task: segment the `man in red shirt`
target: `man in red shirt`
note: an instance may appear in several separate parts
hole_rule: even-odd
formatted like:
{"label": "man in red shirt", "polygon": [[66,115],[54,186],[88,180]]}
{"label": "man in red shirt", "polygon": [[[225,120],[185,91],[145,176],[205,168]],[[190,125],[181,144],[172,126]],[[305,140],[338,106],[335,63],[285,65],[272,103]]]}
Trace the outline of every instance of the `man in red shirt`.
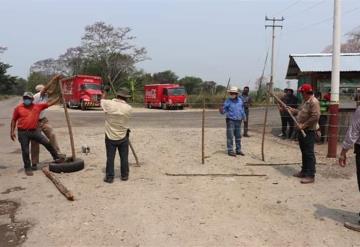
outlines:
{"label": "man in red shirt", "polygon": [[10,137],[14,142],[16,138],[15,131],[16,126],[18,130],[18,139],[21,145],[22,155],[23,161],[24,163],[25,173],[30,176],[32,175],[32,168],[29,156],[29,146],[31,139],[43,145],[51,154],[53,158],[56,163],[63,162],[64,158],[60,158],[58,153],[55,149],[50,143],[48,139],[43,135],[38,127],[38,121],[41,111],[55,104],[59,101],[59,97],[53,100],[43,104],[33,104],[34,99],[33,94],[29,92],[25,92],[23,96],[23,103],[19,104],[14,110],[12,119],[11,124],[11,130]]}

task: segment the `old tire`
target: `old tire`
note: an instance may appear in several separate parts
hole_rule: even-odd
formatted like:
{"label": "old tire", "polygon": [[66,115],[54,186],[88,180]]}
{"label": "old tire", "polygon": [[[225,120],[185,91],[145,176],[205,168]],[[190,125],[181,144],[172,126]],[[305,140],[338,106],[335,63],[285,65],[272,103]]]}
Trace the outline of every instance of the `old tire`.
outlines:
{"label": "old tire", "polygon": [[85,101],[82,100],[80,103],[80,109],[83,111],[85,111],[87,107],[86,106]]}
{"label": "old tire", "polygon": [[61,163],[50,163],[49,166],[49,170],[52,172],[59,173],[63,172],[64,173],[69,173],[79,171],[83,169],[84,169],[84,160],[80,159],[76,159],[73,161]]}

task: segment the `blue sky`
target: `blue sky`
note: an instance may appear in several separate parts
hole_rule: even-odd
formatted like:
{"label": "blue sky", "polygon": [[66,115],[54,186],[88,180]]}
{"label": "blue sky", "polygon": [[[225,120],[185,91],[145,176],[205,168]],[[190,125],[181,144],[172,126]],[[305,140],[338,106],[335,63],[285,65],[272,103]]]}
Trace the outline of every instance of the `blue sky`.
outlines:
{"label": "blue sky", "polygon": [[[47,58],[56,58],[68,48],[79,45],[85,26],[101,20],[118,27],[131,26],[133,35],[137,36],[136,43],[147,48],[151,60],[138,64],[139,67],[150,73],[171,69],[181,77],[188,75],[198,76],[206,80],[212,80],[225,84],[230,75],[233,84],[239,86],[249,85],[252,87],[256,78],[260,76],[266,53],[270,46],[271,36],[270,30],[265,30],[265,15],[285,18],[283,30],[277,30],[277,41],[276,86],[285,87],[285,76],[289,53],[316,53],[332,42],[332,26],[333,0],[254,0],[250,1],[226,0],[95,0],[0,0],[0,21],[2,25],[0,37],[0,44],[9,48],[0,59],[12,65],[11,74],[24,77],[28,76],[30,65],[36,61]],[[342,0],[342,31],[343,35],[360,25],[360,0]],[[271,71],[268,65],[267,74]]]}

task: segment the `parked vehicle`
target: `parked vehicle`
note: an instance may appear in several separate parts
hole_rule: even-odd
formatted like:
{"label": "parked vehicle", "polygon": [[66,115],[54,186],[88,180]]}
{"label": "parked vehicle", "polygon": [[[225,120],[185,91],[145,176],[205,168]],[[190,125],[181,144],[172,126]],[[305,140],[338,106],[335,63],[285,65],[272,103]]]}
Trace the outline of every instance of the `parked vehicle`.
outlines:
{"label": "parked vehicle", "polygon": [[151,108],[174,109],[183,109],[186,104],[187,95],[185,88],[177,84],[152,84],[148,85],[145,85],[144,89],[145,93],[144,99],[144,103],[147,108]]}
{"label": "parked vehicle", "polygon": [[99,107],[102,94],[101,88],[102,86],[102,81],[101,77],[84,75],[77,75],[72,77],[63,79],[62,82],[62,86],[65,99],[69,108],[78,107],[82,110],[86,110],[89,107]]}

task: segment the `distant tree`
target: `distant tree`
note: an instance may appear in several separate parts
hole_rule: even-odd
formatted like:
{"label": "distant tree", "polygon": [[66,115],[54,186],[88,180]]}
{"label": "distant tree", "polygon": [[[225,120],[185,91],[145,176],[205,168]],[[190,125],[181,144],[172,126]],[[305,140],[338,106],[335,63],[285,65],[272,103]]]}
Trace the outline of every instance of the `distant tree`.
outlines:
{"label": "distant tree", "polygon": [[130,35],[131,30],[129,27],[121,28],[116,28],[103,22],[97,22],[92,25],[85,26],[85,33],[82,39],[82,47],[85,57],[90,60],[95,61],[99,64],[105,75],[103,79],[106,80],[115,87],[119,87],[120,78],[134,69],[134,65],[139,62],[147,59],[146,55],[147,53],[145,47],[138,48],[133,42],[136,38]]}
{"label": "distant tree", "polygon": [[7,74],[7,70],[12,67],[11,66],[11,65],[4,63],[0,62],[0,94],[12,94],[14,93],[14,89],[16,86],[16,77],[11,76]]}
{"label": "distant tree", "polygon": [[201,78],[197,77],[189,76],[187,76],[179,80],[179,83],[184,86],[186,90],[189,95],[193,94],[197,94],[200,92],[202,85],[203,81]]}
{"label": "distant tree", "polygon": [[21,95],[26,91],[27,85],[27,80],[26,80],[22,78],[16,78],[15,83],[14,89],[13,90],[13,94],[17,95]]}
{"label": "distant tree", "polygon": [[36,85],[41,84],[45,84],[51,79],[51,75],[46,75],[40,72],[34,72],[30,74],[27,81],[28,81],[27,86],[27,91],[35,92],[35,89]]}
{"label": "distant tree", "polygon": [[170,70],[166,70],[166,71],[155,73],[153,75],[153,79],[155,83],[165,84],[170,83],[176,83],[178,79],[178,77],[175,73]]}
{"label": "distant tree", "polygon": [[7,49],[8,48],[0,45],[0,54],[4,53]]}
{"label": "distant tree", "polygon": [[58,61],[66,67],[68,68],[68,74],[71,75],[75,75],[81,73],[83,63],[85,59],[84,55],[83,48],[78,46],[79,47],[76,47],[68,48],[65,53],[59,56]]}
{"label": "distant tree", "polygon": [[[348,37],[348,38],[346,42],[341,45],[341,52],[346,53],[360,52],[360,26],[350,32],[345,35]],[[326,53],[331,53],[333,49],[332,45],[329,45],[322,51]]]}
{"label": "distant tree", "polygon": [[216,90],[216,82],[212,81],[206,81],[202,83],[202,87],[205,93],[212,95],[214,95]]}
{"label": "distant tree", "polygon": [[224,94],[227,89],[225,86],[221,85],[216,85],[215,92],[216,90],[216,94]]}

